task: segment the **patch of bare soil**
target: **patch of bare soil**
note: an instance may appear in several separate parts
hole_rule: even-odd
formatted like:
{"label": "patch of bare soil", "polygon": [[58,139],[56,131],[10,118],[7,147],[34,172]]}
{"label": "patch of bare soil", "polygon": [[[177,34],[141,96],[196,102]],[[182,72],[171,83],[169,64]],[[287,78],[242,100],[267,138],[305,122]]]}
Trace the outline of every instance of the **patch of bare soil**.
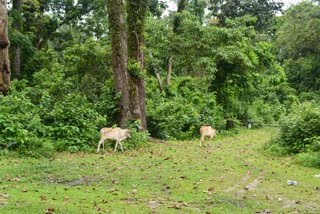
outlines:
{"label": "patch of bare soil", "polygon": [[259,175],[250,183],[246,185],[245,185],[248,180],[250,180],[251,176],[251,171],[248,171],[246,175],[242,178],[240,182],[237,183],[231,187],[230,187],[223,192],[231,192],[241,187],[245,186],[245,188],[238,191],[238,193],[243,194],[247,191],[250,190],[255,189],[258,185],[260,180],[262,179],[263,175],[263,171],[261,171]]}
{"label": "patch of bare soil", "polygon": [[[258,185],[262,179],[263,177],[263,171],[260,171],[259,175],[251,182],[245,186],[246,187],[238,191],[238,194],[243,194],[247,192],[248,191],[255,189]],[[249,174],[251,174],[250,172]]]}

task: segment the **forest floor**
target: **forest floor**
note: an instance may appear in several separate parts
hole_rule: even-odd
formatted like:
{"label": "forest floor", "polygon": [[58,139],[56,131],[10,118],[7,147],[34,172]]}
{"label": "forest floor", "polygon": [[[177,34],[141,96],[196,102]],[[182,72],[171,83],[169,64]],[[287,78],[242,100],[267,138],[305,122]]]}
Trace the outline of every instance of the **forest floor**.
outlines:
{"label": "forest floor", "polygon": [[[150,143],[145,147],[136,151],[115,152],[111,150],[100,154],[90,153],[58,153],[53,159],[41,159],[0,157],[0,213],[65,213],[202,213],[320,213],[320,179],[313,176],[320,173],[320,169],[308,168],[296,164],[293,157],[276,157],[266,154],[263,149],[263,145],[278,131],[274,128],[254,129],[240,131],[240,133],[232,136],[219,136],[212,141],[211,147],[199,147],[199,140]],[[295,180],[298,185],[287,185],[288,180]]]}

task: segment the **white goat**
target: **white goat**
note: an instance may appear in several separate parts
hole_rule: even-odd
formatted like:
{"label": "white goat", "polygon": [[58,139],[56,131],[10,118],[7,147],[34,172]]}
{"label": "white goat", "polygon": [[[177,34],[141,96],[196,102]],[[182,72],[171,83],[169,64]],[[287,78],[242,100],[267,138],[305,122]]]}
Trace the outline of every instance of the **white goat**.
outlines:
{"label": "white goat", "polygon": [[121,142],[123,140],[130,136],[131,131],[127,129],[115,128],[102,128],[100,131],[100,136],[101,138],[98,144],[97,153],[99,152],[101,143],[104,151],[104,143],[106,140],[111,141],[116,141],[115,148],[115,152],[119,143],[122,151],[123,153],[123,148]]}
{"label": "white goat", "polygon": [[216,136],[217,132],[217,130],[212,128],[211,126],[201,126],[200,131],[201,136],[200,143],[200,147],[202,146],[202,142],[204,145],[204,140],[205,138],[209,138],[208,145],[211,146],[210,142],[212,138]]}

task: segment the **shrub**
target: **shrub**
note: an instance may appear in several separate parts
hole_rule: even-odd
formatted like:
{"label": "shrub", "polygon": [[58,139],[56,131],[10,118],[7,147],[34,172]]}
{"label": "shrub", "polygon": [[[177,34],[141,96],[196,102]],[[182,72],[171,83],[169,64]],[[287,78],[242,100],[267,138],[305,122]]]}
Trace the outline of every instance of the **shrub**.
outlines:
{"label": "shrub", "polygon": [[62,150],[73,151],[86,150],[92,147],[98,140],[98,130],[105,125],[105,118],[100,115],[94,108],[93,104],[89,102],[86,96],[78,92],[72,92],[57,96],[55,94],[56,90],[54,90],[50,87],[44,88],[43,90],[26,87],[25,81],[13,81],[10,94],[6,97],[0,96],[0,147],[7,149],[13,149],[17,151],[21,154],[37,157],[42,156],[49,156],[55,151],[64,151]]}
{"label": "shrub", "polygon": [[264,147],[270,152],[284,155],[289,154],[299,154],[297,157],[298,161],[308,166],[319,166],[320,142],[320,106],[315,102],[306,102],[294,106],[291,113],[287,116],[282,118],[280,130],[280,134]]}
{"label": "shrub", "polygon": [[284,147],[288,147],[291,153],[305,152],[308,146],[311,145],[315,136],[320,136],[320,107],[316,103],[312,102],[305,102],[300,105],[296,105],[288,116],[284,117],[281,121],[281,137],[282,143]]}
{"label": "shrub", "polygon": [[42,124],[41,119],[39,115],[39,108],[33,104],[24,92],[17,92],[15,86],[15,82],[13,80],[10,93],[7,97],[0,96],[0,146],[4,149],[14,149],[21,153],[27,153],[31,156],[49,156],[53,153],[52,144],[46,137],[48,130],[46,126]]}
{"label": "shrub", "polygon": [[278,105],[272,105],[263,101],[264,100],[256,100],[249,106],[248,111],[248,116],[253,122],[255,126],[257,125],[268,124],[272,124],[277,122],[276,120],[278,119],[280,115],[284,115],[285,111],[285,110],[280,104]]}
{"label": "shrub", "polygon": [[301,153],[297,155],[297,162],[304,166],[311,167],[320,168],[320,152],[308,152],[304,153]]}
{"label": "shrub", "polygon": [[132,120],[134,121],[129,121],[127,127],[130,131],[131,129],[131,137],[125,140],[129,143],[124,144],[124,148],[131,149],[135,149],[140,148],[144,145],[145,145],[147,141],[149,138],[149,132],[147,131],[141,131],[140,128],[141,128],[140,121],[138,120]]}
{"label": "shrub", "polygon": [[222,115],[219,110],[219,108],[216,104],[216,98],[214,93],[207,93],[200,79],[196,79],[189,77],[176,77],[170,86],[166,90],[166,92],[161,92],[157,89],[157,85],[154,79],[147,79],[148,83],[147,99],[147,113],[148,129],[152,137],[164,139],[189,139],[199,135],[199,129],[201,125],[210,125],[219,129],[217,121],[221,121]]}
{"label": "shrub", "polygon": [[98,141],[98,132],[99,128],[103,126],[105,119],[94,110],[93,106],[86,98],[86,97],[77,92],[73,92],[64,96],[61,100],[56,103],[55,104],[51,112],[50,111],[44,119],[51,122],[46,125],[50,126],[50,138],[58,143],[54,144],[58,151],[65,150],[71,151],[86,150],[89,146]]}

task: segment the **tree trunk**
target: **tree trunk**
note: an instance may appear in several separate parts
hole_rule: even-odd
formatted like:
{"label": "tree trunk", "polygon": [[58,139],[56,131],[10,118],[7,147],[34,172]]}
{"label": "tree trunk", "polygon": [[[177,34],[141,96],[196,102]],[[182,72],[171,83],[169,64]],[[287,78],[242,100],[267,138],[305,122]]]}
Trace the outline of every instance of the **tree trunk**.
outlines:
{"label": "tree trunk", "polygon": [[126,37],[126,33],[123,2],[122,0],[107,0],[107,5],[109,20],[109,28],[111,35],[112,57],[112,67],[114,76],[115,90],[117,94],[120,94],[119,106],[120,112],[119,124],[118,125],[122,128],[124,128],[128,119],[130,116],[130,108],[129,106],[130,102],[128,82],[128,75],[127,71],[128,63],[128,58]]}
{"label": "tree trunk", "polygon": [[20,58],[21,54],[20,47],[18,46],[14,47],[13,48],[13,71],[14,71],[13,73],[15,78],[20,79],[21,79],[21,63]]}
{"label": "tree trunk", "polygon": [[[177,11],[175,15],[174,14],[173,25],[173,32],[177,34],[181,33],[179,30],[180,25],[181,23],[181,19],[179,15],[184,11],[188,2],[188,0],[179,0],[178,3]],[[171,53],[168,59],[168,68],[166,82],[167,86],[170,86],[171,82],[172,67],[173,63],[173,57]]]}
{"label": "tree trunk", "polygon": [[[12,10],[14,11],[13,24],[13,29],[18,32],[22,32],[22,22],[23,24],[22,15],[22,0],[13,0],[12,3]],[[20,48],[18,44],[14,45],[12,45],[13,55],[13,72],[15,77],[19,79],[21,79],[21,62],[20,57],[21,53]]]}
{"label": "tree trunk", "polygon": [[172,53],[169,57],[168,62],[168,70],[166,82],[167,86],[170,86],[171,82],[172,67],[173,60]]}
{"label": "tree trunk", "polygon": [[145,131],[147,127],[146,114],[146,98],[144,80],[143,74],[144,64],[144,54],[143,50],[144,44],[144,23],[146,15],[148,8],[148,4],[149,0],[138,0],[134,1],[128,0],[127,3],[127,10],[128,32],[128,54],[129,58],[136,62],[140,63],[140,70],[139,74],[130,74],[131,79],[132,81],[130,90],[131,92],[131,106],[134,119],[137,119],[141,121],[141,129]]}
{"label": "tree trunk", "polygon": [[7,6],[7,0],[0,0],[0,92],[4,95],[6,95],[8,90],[10,86],[10,64],[8,54],[9,43],[8,32],[8,27]]}
{"label": "tree trunk", "polygon": [[234,128],[234,121],[231,119],[227,119],[226,122],[226,130],[229,130]]}
{"label": "tree trunk", "polygon": [[[160,74],[156,66],[153,62],[151,62],[151,64],[154,70],[157,80],[160,91],[162,92],[163,90],[162,82]],[[151,60],[152,61],[153,57],[152,53],[153,52],[149,51],[149,55]]]}

